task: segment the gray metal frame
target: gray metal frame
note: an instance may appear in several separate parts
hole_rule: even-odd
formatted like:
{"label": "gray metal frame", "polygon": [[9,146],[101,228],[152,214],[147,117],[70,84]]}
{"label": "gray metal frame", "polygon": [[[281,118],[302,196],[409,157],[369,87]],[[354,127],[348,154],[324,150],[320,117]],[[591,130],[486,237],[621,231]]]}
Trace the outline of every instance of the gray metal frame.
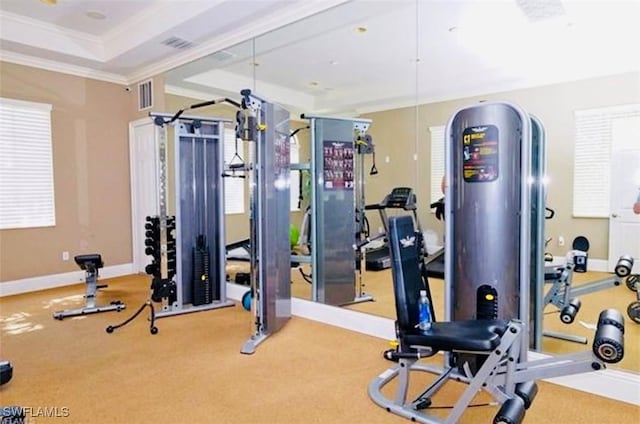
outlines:
{"label": "gray metal frame", "polygon": [[[183,115],[171,124],[174,129],[174,164],[176,230],[176,301],[171,304],[164,300],[161,310],[155,314],[157,318],[233,306],[235,303],[226,298],[225,242],[224,181],[222,177],[224,166],[224,127],[230,120],[219,118]],[[193,278],[192,259],[192,248],[195,244],[195,237],[200,234],[205,235],[210,248],[209,265],[210,269],[209,276],[211,284],[215,287],[212,303],[194,306],[193,297],[191,282]],[[159,199],[161,250],[161,275],[163,279],[168,278],[167,262],[167,237],[168,189],[166,181],[167,169],[167,125],[156,125],[156,136],[158,140],[160,165],[159,170],[160,192]],[[151,117],[171,118],[172,114],[152,113]]]}
{"label": "gray metal frame", "polygon": [[249,133],[254,135],[249,141],[251,162],[248,166],[250,191],[250,203],[251,289],[253,293],[252,306],[254,331],[251,337],[242,345],[241,354],[252,354],[267,337],[283,328],[291,316],[290,244],[289,239],[290,217],[290,189],[289,112],[281,107],[263,98],[251,93],[243,91],[245,106],[252,119],[248,120],[250,126],[255,124],[255,128],[249,128]]}
{"label": "gray metal frame", "polygon": [[[615,287],[621,284],[621,278],[615,274],[610,277],[601,278],[576,287],[572,285],[573,270],[575,266],[574,261],[574,251],[570,251],[567,255],[567,261],[558,280],[545,281],[545,285],[552,285],[543,296],[541,310],[549,304],[553,304],[557,308],[561,310],[570,303],[571,299],[598,291]],[[544,330],[542,335],[548,337],[580,344],[587,344],[588,340],[586,337],[548,330]]]}
{"label": "gray metal frame", "polygon": [[116,302],[105,305],[96,305],[96,299],[98,288],[98,269],[94,270],[85,270],[85,277],[86,289],[85,294],[85,306],[81,308],[63,310],[54,312],[53,317],[59,320],[69,317],[79,316],[111,311],[120,311],[126,309],[126,305],[124,303]]}
{"label": "gray metal frame", "polygon": [[[354,142],[354,133],[365,134],[371,123],[370,119],[347,118],[305,114],[301,117],[310,121],[311,159],[310,165],[311,177],[311,235],[312,301],[339,306],[374,300],[372,296],[355,289],[362,286],[356,275],[356,253],[354,248],[357,229],[355,212],[357,207],[364,209],[364,175],[362,158],[358,158]],[[334,144],[343,152],[349,151],[352,155],[350,177],[344,179],[350,182],[350,186],[329,187],[325,173],[325,161],[335,160],[324,148]],[[292,260],[308,262],[304,257],[294,256]]]}
{"label": "gray metal frame", "polygon": [[[458,368],[446,366],[442,368],[422,363],[417,359],[400,359],[398,365],[394,365],[377,376],[368,386],[368,394],[375,403],[388,411],[416,422],[427,424],[456,424],[479,390],[485,391],[501,404],[507,400],[516,397],[516,385],[536,380],[583,373],[606,368],[606,363],[590,351],[569,354],[531,361],[519,361],[521,347],[527,343],[526,325],[519,321],[511,321],[499,344],[492,352],[473,352],[487,357],[475,375],[471,373],[468,368],[461,372]],[[430,398],[449,381],[462,382],[467,385],[448,415],[443,418],[418,410],[417,406],[424,398]],[[414,400],[407,401],[410,374],[414,371],[431,373],[438,375],[433,383]],[[383,388],[397,377],[398,381],[394,399],[387,398],[382,392]],[[423,357],[427,357],[433,354],[427,347]]]}

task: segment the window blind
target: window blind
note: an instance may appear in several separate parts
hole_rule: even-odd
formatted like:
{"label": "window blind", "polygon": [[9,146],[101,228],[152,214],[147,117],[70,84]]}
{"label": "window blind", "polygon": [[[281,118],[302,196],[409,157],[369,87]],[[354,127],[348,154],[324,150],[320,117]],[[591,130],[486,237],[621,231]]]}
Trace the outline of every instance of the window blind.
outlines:
{"label": "window blind", "polygon": [[0,98],[0,229],[28,228],[54,226],[56,222],[55,209],[51,129],[51,115],[52,105],[48,104],[29,102],[4,98]]}
{"label": "window blind", "polygon": [[594,109],[575,111],[575,122],[574,178],[573,183],[573,216],[580,217],[607,218],[609,214],[610,208],[610,166],[613,122],[620,119],[626,119],[640,116],[640,104],[629,105]]}

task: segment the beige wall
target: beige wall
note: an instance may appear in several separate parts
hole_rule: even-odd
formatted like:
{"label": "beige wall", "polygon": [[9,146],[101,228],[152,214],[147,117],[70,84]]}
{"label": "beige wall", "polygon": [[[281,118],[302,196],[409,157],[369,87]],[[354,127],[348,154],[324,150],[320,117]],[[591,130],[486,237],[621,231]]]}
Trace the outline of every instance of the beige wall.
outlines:
{"label": "beige wall", "polygon": [[[418,112],[418,149],[419,165],[416,172],[412,156],[415,150],[414,118],[416,107],[368,114],[364,117],[374,119],[370,130],[376,141],[380,174],[367,180],[367,202],[379,201],[395,185],[408,184],[416,189],[419,203],[419,214],[423,227],[437,230],[441,236],[443,225],[435,219],[428,209],[430,186],[430,139],[428,128],[432,126],[445,125],[448,119],[457,109],[482,100],[503,100],[517,103],[529,112],[542,120],[547,132],[549,186],[548,191],[548,205],[557,211],[554,219],[547,221],[546,236],[554,239],[548,250],[556,255],[564,255],[574,237],[582,234],[591,241],[590,257],[606,259],[608,254],[608,219],[580,219],[572,217],[573,163],[574,145],[574,110],[620,105],[640,102],[640,73],[629,73],[620,75],[527,89],[443,102],[421,105]],[[556,241],[559,235],[564,236],[568,246],[558,247]],[[390,163],[384,163],[385,154],[390,156]]]}
{"label": "beige wall", "polygon": [[[52,104],[52,137],[56,222],[56,227],[7,230],[0,231],[0,282],[66,272],[78,269],[72,259],[75,254],[100,252],[106,265],[131,263],[131,220],[129,178],[128,123],[134,115],[131,105],[133,96],[120,85],[6,63],[0,65],[0,93],[1,97]],[[70,251],[71,261],[62,262],[62,251]]]}
{"label": "beige wall", "polygon": [[[69,251],[71,255],[100,251],[107,265],[131,263],[131,224],[128,141],[128,123],[148,114],[137,110],[136,85],[130,93],[119,85],[6,63],[2,63],[0,70],[0,95],[4,97],[52,104],[52,133],[57,223],[55,227],[0,231],[0,282],[77,270],[73,261],[62,262],[61,251]],[[550,206],[556,209],[556,217],[547,223],[547,235],[556,238],[562,234],[569,243],[576,235],[586,235],[591,241],[591,258],[607,258],[608,219],[576,219],[571,217],[574,130],[573,111],[580,109],[640,102],[640,74],[634,73],[432,104],[368,114],[373,121],[370,131],[376,144],[379,175],[367,177],[366,195],[368,203],[378,202],[395,186],[407,185],[416,188],[423,227],[441,231],[443,226],[428,211],[429,179],[429,126],[443,125],[454,111],[461,107],[482,100],[508,100],[519,104],[544,122],[548,135],[550,185],[548,199]],[[193,99],[163,94],[163,77],[154,77],[155,111],[174,111],[193,103]],[[229,242],[248,237],[248,215],[227,216],[227,238]],[[235,109],[222,106],[197,111],[233,119]],[[309,157],[308,131],[300,131],[302,161]],[[554,245],[549,249],[558,256],[564,254],[565,250]],[[296,226],[300,220],[300,214],[293,214],[292,221]],[[377,217],[371,216],[372,228],[378,227]],[[292,129],[306,124],[292,121]],[[418,130],[416,135],[416,110],[418,114]],[[417,150],[419,162],[412,160]]]}

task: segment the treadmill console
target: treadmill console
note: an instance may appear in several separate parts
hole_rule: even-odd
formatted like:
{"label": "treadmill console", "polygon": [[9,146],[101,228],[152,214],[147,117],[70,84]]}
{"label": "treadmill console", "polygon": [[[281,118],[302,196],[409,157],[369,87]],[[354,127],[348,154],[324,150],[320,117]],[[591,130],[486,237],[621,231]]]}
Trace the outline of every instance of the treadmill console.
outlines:
{"label": "treadmill console", "polygon": [[392,191],[386,198],[384,203],[386,203],[385,208],[392,208],[408,210],[412,210],[416,209],[416,199],[412,189],[408,187],[395,187]]}

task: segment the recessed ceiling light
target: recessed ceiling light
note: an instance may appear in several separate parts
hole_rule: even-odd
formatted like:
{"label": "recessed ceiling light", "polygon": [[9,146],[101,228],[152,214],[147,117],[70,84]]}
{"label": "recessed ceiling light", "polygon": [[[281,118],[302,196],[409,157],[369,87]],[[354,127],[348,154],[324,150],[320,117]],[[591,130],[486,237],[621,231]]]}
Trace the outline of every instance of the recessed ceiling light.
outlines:
{"label": "recessed ceiling light", "polygon": [[339,62],[335,60],[332,60],[328,63],[331,65],[337,65]]}
{"label": "recessed ceiling light", "polygon": [[312,81],[308,84],[311,86],[318,86],[319,84],[319,83],[315,81]]}
{"label": "recessed ceiling light", "polygon": [[39,0],[43,3],[49,5],[56,5],[57,1],[58,0]]}
{"label": "recessed ceiling light", "polygon": [[360,34],[363,34],[367,32],[367,28],[364,26],[360,26],[356,28],[356,32]]}
{"label": "recessed ceiling light", "polygon": [[96,11],[89,11],[84,14],[88,17],[92,19],[98,20],[102,20],[106,19],[106,15],[100,12]]}

